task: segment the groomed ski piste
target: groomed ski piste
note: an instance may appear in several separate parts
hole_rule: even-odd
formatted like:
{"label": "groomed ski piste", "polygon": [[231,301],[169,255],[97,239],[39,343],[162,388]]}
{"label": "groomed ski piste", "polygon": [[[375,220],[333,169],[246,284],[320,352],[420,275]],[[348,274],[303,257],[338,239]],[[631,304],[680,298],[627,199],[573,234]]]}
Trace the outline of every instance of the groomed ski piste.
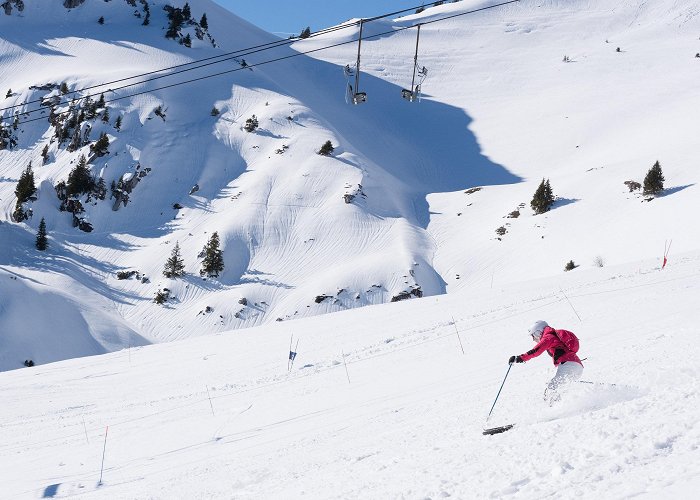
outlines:
{"label": "groomed ski piste", "polygon": [[[366,25],[363,43],[360,88],[369,98],[361,107],[345,104],[343,67],[357,59],[355,42],[276,63],[254,64],[354,40],[357,30],[329,32],[246,60],[254,68],[159,91],[158,86],[214,73],[207,68],[132,88],[145,94],[110,103],[110,117],[124,116],[121,131],[95,120],[90,138],[110,134],[110,154],[91,164],[108,181],[150,167],[125,206],[114,212],[111,201],[85,205],[92,234],[73,228],[53,189],[89,147],[71,153],[51,142],[45,166],[39,154],[53,133],[46,120],[19,125],[17,147],[0,152],[0,375],[3,408],[0,430],[0,498],[579,498],[693,498],[700,485],[700,409],[697,380],[700,255],[698,167],[700,48],[699,1],[527,1],[429,24],[438,19],[496,3],[468,0]],[[0,108],[45,96],[30,86],[64,82],[77,89],[276,40],[207,0],[190,0],[194,19],[206,11],[217,47],[194,38],[190,49],[164,38],[164,1],[151,2],[151,26],[143,26],[126,1],[87,1],[73,9],[25,0],[25,11],[0,16]],[[490,420],[485,420],[508,368],[507,358],[532,348],[527,328],[538,318],[579,335],[585,382],[568,388],[561,403],[550,408],[541,396],[554,369],[547,355],[511,369]],[[28,222],[12,222],[17,180],[31,159],[39,191]],[[219,278],[202,280],[198,255],[213,230],[220,234],[226,267]],[[419,63],[429,69],[420,102],[406,103],[400,94],[411,82],[416,32],[410,27],[422,21]],[[657,159],[663,167],[666,190],[655,198],[628,191],[625,181],[641,181]],[[528,204],[542,178],[549,179],[558,198],[551,212],[535,216]],[[171,281],[161,273],[176,240],[183,250],[186,277]],[[49,227],[49,251],[37,252],[32,245],[42,216]],[[154,292],[167,286],[174,297],[165,306],[153,303]],[[391,298],[420,286],[423,297],[388,304]],[[134,270],[149,280],[117,280],[117,271]],[[255,134],[243,130],[245,120],[254,113],[261,121]],[[337,148],[330,158],[314,154],[327,139]],[[483,428],[514,424],[506,433],[484,437]],[[298,355],[289,367],[290,338]],[[564,273],[569,259],[579,267]]]}
{"label": "groomed ski piste", "polygon": [[[505,290],[496,288],[349,311],[279,324],[106,354],[3,373],[3,420],[0,432],[1,497],[6,498],[366,498],[692,498],[699,487],[700,398],[697,360],[700,286],[700,252],[679,255],[662,271],[654,260],[569,274],[560,278],[529,281]],[[529,350],[528,324],[540,317],[575,332],[581,340],[581,356],[586,358],[583,379],[594,384],[577,384],[551,409],[541,395],[554,370],[547,355],[513,367],[490,422],[494,425],[515,423],[513,430],[494,436],[482,436],[484,421],[508,366],[507,356]],[[288,372],[288,350],[291,333],[300,340],[293,368]],[[103,449],[105,453],[102,485],[98,487]]]}

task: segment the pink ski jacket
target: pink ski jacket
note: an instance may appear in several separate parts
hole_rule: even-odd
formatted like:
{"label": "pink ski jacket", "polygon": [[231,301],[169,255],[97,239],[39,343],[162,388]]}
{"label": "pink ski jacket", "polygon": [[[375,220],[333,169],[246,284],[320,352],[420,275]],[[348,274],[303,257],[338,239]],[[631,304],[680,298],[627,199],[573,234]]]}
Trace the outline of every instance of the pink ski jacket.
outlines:
{"label": "pink ski jacket", "polygon": [[547,326],[543,331],[541,338],[534,348],[519,356],[525,361],[537,357],[545,351],[553,358],[554,365],[557,366],[565,362],[576,362],[582,365],[581,361],[575,353],[569,350],[566,346],[559,338],[553,328]]}

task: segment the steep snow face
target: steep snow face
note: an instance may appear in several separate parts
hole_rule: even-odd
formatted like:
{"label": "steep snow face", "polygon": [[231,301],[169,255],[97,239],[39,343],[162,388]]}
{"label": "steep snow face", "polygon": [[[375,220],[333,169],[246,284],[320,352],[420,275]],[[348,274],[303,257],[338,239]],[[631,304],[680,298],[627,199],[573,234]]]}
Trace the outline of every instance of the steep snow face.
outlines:
{"label": "steep snow face", "polygon": [[[18,144],[0,152],[0,280],[35,279],[48,287],[44,294],[23,286],[37,310],[49,295],[57,312],[66,292],[98,305],[105,322],[128,325],[120,345],[182,338],[468,288],[484,289],[562,273],[567,260],[589,268],[593,263],[616,264],[659,256],[665,240],[673,239],[674,252],[699,248],[700,235],[690,230],[698,197],[694,150],[699,126],[691,111],[699,98],[691,92],[698,75],[698,2],[624,2],[614,6],[602,1],[523,2],[446,20],[440,19],[490,4],[479,0],[450,3],[399,19],[378,21],[365,25],[359,90],[367,92],[368,102],[360,106],[346,105],[343,67],[357,58],[355,39],[356,27],[267,50],[240,52],[278,40],[206,0],[189,2],[191,15],[169,40],[163,36],[172,25],[162,2],[98,1],[87,1],[75,8],[26,2],[24,11],[0,16],[0,97],[5,129]],[[62,212],[54,186],[66,179],[83,154],[90,160],[91,172],[105,180],[106,200],[81,195],[82,213]],[[30,220],[13,223],[16,181],[31,160],[38,186]],[[667,179],[665,195],[647,202],[639,193],[628,193],[624,180],[640,181],[656,159],[661,162]],[[215,230],[220,235],[226,269],[217,278],[201,278],[201,250]],[[408,103],[399,96],[412,79],[416,29],[406,29],[422,21],[418,63],[429,70],[420,102]],[[528,204],[541,178],[549,178],[559,200],[548,214],[534,216]],[[104,93],[105,105],[75,127],[65,123],[87,105],[69,98]],[[106,350],[120,344],[101,343],[95,326],[80,322],[57,329],[62,338],[92,338]],[[163,278],[163,265],[178,241],[187,273],[180,279]],[[40,219],[45,218],[50,236],[48,253],[34,251],[32,244]],[[49,109],[40,100],[62,114],[68,134],[59,144],[57,127],[48,124]],[[16,319],[27,313],[14,302],[3,309],[7,326],[20,330]],[[0,369],[17,368],[29,354],[13,346]],[[110,139],[107,155],[97,157],[89,146],[103,133]],[[99,352],[78,341],[67,357]],[[152,302],[156,293],[167,288],[171,298],[163,306]],[[336,148],[330,157],[315,154],[328,139]],[[39,362],[58,359],[40,350],[32,352]],[[173,66],[189,71],[174,75],[156,71]],[[244,126],[255,115],[260,126],[250,133]],[[192,70],[188,63],[207,58],[207,66]],[[19,111],[17,131],[12,126],[14,111]],[[217,74],[179,87],[171,85]],[[135,271],[119,280],[119,271]],[[208,29],[200,23],[206,12]]]}

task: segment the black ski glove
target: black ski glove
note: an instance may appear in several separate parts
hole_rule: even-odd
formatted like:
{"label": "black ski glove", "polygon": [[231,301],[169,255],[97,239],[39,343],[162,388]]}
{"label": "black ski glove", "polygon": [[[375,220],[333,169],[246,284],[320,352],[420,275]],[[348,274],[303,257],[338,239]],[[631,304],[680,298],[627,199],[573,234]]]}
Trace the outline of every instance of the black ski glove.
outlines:
{"label": "black ski glove", "polygon": [[518,363],[523,363],[524,361],[521,357],[521,356],[517,355],[519,356],[511,356],[509,359],[509,364]]}

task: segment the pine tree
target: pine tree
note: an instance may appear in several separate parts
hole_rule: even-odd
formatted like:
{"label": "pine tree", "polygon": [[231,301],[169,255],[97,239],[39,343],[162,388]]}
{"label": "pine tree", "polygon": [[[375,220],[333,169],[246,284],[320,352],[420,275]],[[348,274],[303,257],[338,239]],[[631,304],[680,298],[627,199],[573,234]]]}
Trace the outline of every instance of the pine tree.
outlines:
{"label": "pine tree", "polygon": [[66,186],[66,194],[69,196],[75,196],[92,191],[94,187],[94,181],[90,173],[85,156],[81,155],[77,165],[69,174]]}
{"label": "pine tree", "polygon": [[208,21],[206,15],[206,13],[204,13],[201,18],[200,23],[201,28],[204,30],[208,30]]}
{"label": "pine tree", "polygon": [[15,194],[17,198],[17,203],[20,204],[24,203],[30,199],[35,194],[36,190],[35,181],[31,163],[31,161],[21,175],[15,190]]}
{"label": "pine tree", "polygon": [[49,157],[49,146],[50,145],[46,144],[43,149],[41,154],[44,166],[48,161]]}
{"label": "pine tree", "polygon": [[252,132],[257,129],[259,123],[257,118],[256,115],[252,115],[252,117],[247,119],[244,128],[247,132]]}
{"label": "pine tree", "polygon": [[212,277],[218,277],[220,273],[224,270],[223,252],[219,248],[220,244],[218,232],[214,232],[207,243],[204,249],[204,259],[202,263],[202,268],[200,271],[200,275],[205,275]]}
{"label": "pine tree", "polygon": [[183,7],[182,11],[182,15],[184,19],[185,20],[189,20],[191,17],[191,9],[188,2],[187,1]]}
{"label": "pine tree", "polygon": [[220,113],[220,112],[217,107],[213,107],[210,114],[215,117],[219,115]]}
{"label": "pine tree", "polygon": [[663,191],[665,178],[664,177],[659,161],[657,161],[647,173],[643,183],[643,193],[646,195],[655,195]]}
{"label": "pine tree", "polygon": [[96,108],[105,108],[106,106],[104,94],[102,93],[100,96],[100,97],[96,104]]}
{"label": "pine tree", "polygon": [[95,184],[94,193],[95,195],[98,199],[103,200],[106,198],[106,194],[107,190],[106,183],[103,177],[100,177],[98,181]]}
{"label": "pine tree", "polygon": [[335,149],[330,140],[328,140],[322,146],[318,152],[319,155],[328,156],[332,154],[334,150]]}
{"label": "pine tree", "polygon": [[11,88],[7,90],[6,98],[7,98],[11,97],[13,93],[12,94],[12,90]]}
{"label": "pine tree", "polygon": [[67,86],[66,82],[62,82],[60,86],[60,92],[65,95],[66,94],[69,92],[68,86]]}
{"label": "pine tree", "polygon": [[102,116],[102,122],[105,123],[109,123],[109,119],[110,120],[108,108],[105,108],[105,109]]}
{"label": "pine tree", "polygon": [[299,38],[304,39],[309,38],[311,35],[311,31],[310,27],[307,26],[305,29],[303,29],[299,36]]}
{"label": "pine tree", "polygon": [[166,262],[165,267],[164,265],[163,275],[168,278],[174,278],[181,277],[184,273],[184,262],[181,256],[180,251],[179,242],[176,242],[175,246],[172,251],[170,258]]}
{"label": "pine tree", "polygon": [[191,48],[192,41],[191,38],[190,34],[188,33],[184,38],[182,41],[183,45],[189,48]]}
{"label": "pine tree", "polygon": [[91,145],[90,149],[92,153],[99,157],[106,155],[108,152],[109,143],[109,139],[107,135],[103,131],[100,135],[99,139],[92,145]]}
{"label": "pine tree", "polygon": [[35,243],[36,248],[41,251],[45,251],[48,246],[48,242],[46,226],[45,220],[46,219],[42,218],[39,225]]}
{"label": "pine tree", "polygon": [[122,122],[122,117],[123,116],[119,115],[116,120],[114,126],[117,131],[119,131],[121,130]]}
{"label": "pine tree", "polygon": [[98,22],[100,25],[104,25],[105,20],[103,16],[100,16],[99,20],[98,18]]}
{"label": "pine tree", "polygon": [[536,191],[531,202],[531,206],[537,215],[547,212],[551,207],[555,200],[549,180],[543,179]]}

